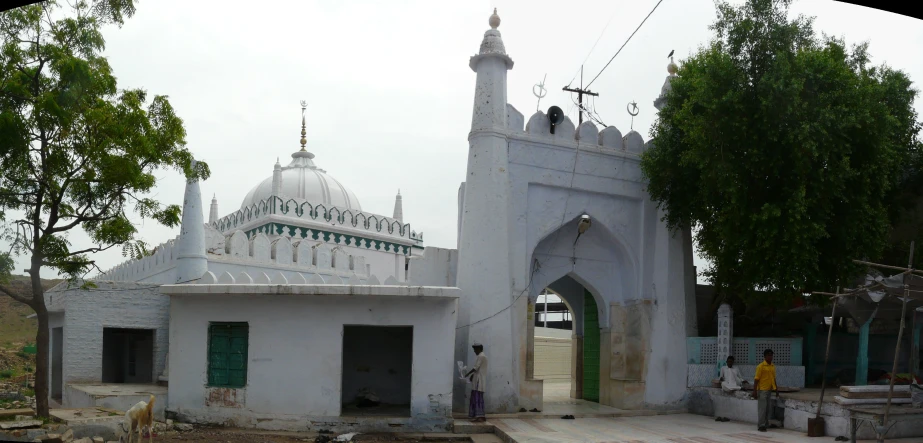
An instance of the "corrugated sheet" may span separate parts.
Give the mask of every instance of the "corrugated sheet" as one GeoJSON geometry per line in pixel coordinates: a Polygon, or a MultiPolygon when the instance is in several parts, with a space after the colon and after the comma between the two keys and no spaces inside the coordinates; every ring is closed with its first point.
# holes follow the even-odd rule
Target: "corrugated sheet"
{"type": "Polygon", "coordinates": [[[544,337],[536,337],[534,344],[534,376],[536,379],[553,380],[570,380],[571,376],[572,344],[570,339],[564,339],[544,337]]]}

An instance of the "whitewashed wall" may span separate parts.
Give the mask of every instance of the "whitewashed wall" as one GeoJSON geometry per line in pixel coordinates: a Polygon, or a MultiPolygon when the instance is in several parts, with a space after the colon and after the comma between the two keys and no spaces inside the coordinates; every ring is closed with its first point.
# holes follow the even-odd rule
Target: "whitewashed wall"
{"type": "MultiPolygon", "coordinates": [[[[207,422],[223,423],[231,418],[236,425],[266,428],[305,429],[308,420],[336,417],[341,413],[342,341],[343,325],[414,326],[411,421],[420,429],[438,429],[446,424],[451,414],[452,378],[456,370],[452,354],[457,298],[349,296],[319,296],[229,295],[174,295],[171,305],[170,408],[181,416],[207,422]],[[248,322],[250,330],[247,387],[242,389],[207,389],[207,329],[209,322],[248,322]],[[225,403],[214,398],[234,399],[225,403]]],[[[393,291],[409,292],[412,288],[396,287],[393,291]]],[[[457,289],[438,289],[457,296],[457,289]]]]}
{"type": "MultiPolygon", "coordinates": [[[[160,293],[157,287],[151,285],[121,282],[95,282],[96,288],[88,290],[67,287],[66,282],[45,293],[49,309],[57,313],[49,326],[53,328],[63,326],[64,337],[62,378],[65,386],[69,383],[102,383],[102,362],[103,328],[154,329],[154,379],[163,372],[169,344],[169,297],[160,293]]],[[[64,389],[64,406],[68,407],[67,389],[64,389]]]]}
{"type": "Polygon", "coordinates": [[[422,257],[412,259],[410,262],[410,276],[409,281],[411,285],[418,286],[442,286],[455,287],[457,269],[458,251],[454,249],[448,249],[432,247],[425,247],[422,257]]]}

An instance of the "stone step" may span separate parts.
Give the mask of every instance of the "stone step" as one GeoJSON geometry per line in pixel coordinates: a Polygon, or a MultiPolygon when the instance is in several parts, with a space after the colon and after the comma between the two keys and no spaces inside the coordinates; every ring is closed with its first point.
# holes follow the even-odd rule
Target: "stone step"
{"type": "MultiPolygon", "coordinates": [[[[611,412],[581,412],[571,411],[564,413],[546,413],[544,412],[532,413],[487,414],[487,418],[488,422],[493,419],[559,419],[565,414],[574,416],[574,418],[612,418],[637,417],[663,415],[684,414],[688,412],[684,409],[679,410],[665,410],[661,411],[647,410],[623,410],[611,412]]],[[[456,424],[460,422],[467,422],[468,418],[463,414],[458,414],[453,416],[456,424]]]]}
{"type": "Polygon", "coordinates": [[[39,420],[22,420],[18,421],[14,421],[0,422],[0,430],[17,430],[22,429],[37,428],[42,426],[43,422],[39,420]]]}
{"type": "Polygon", "coordinates": [[[0,418],[13,417],[19,415],[34,416],[34,412],[32,409],[28,409],[22,408],[24,409],[14,409],[0,410],[0,418]]]}
{"type": "Polygon", "coordinates": [[[458,434],[493,434],[495,431],[495,426],[489,422],[477,423],[472,423],[466,419],[455,419],[453,426],[453,433],[458,434]]]}

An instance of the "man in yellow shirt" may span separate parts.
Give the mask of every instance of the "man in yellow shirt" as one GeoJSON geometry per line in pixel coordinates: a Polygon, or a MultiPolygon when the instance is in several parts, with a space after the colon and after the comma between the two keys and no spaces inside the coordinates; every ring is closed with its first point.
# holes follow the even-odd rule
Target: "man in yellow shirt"
{"type": "Polygon", "coordinates": [[[764,361],[758,365],[755,372],[753,398],[758,400],[758,430],[764,433],[769,425],[769,420],[772,409],[771,406],[771,395],[774,391],[778,397],[775,373],[775,367],[772,363],[773,357],[773,351],[767,348],[764,352],[764,361]]]}

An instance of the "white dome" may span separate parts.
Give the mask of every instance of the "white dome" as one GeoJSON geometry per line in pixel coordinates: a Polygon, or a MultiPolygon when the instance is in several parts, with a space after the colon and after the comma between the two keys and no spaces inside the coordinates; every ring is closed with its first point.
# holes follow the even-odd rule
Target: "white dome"
{"type": "MultiPolygon", "coordinates": [[[[314,206],[322,204],[329,209],[333,207],[345,210],[361,211],[361,206],[355,194],[334,178],[326,174],[324,170],[317,168],[312,160],[315,156],[311,153],[303,150],[292,154],[293,161],[287,166],[281,168],[281,191],[279,197],[284,200],[293,199],[299,202],[306,201],[314,206]]],[[[247,194],[242,203],[241,208],[243,209],[267,200],[272,194],[273,176],[270,176],[257,185],[247,194]]]]}

